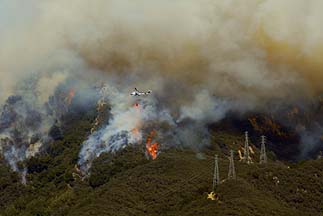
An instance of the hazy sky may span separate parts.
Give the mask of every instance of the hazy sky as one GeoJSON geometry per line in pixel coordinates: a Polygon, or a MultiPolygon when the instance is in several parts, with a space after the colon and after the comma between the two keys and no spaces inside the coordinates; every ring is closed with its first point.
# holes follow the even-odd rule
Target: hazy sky
{"type": "Polygon", "coordinates": [[[25,21],[26,22],[30,21],[32,17],[33,17],[38,14],[34,3],[36,1],[32,0],[25,1],[11,0],[0,0],[0,31],[6,31],[8,27],[9,28],[13,28],[17,25],[23,25],[25,21]]]}
{"type": "MultiPolygon", "coordinates": [[[[176,0],[172,1],[158,0],[91,0],[0,0],[0,100],[8,96],[18,80],[31,72],[42,70],[48,72],[64,65],[77,66],[80,61],[107,74],[115,71],[129,74],[135,72],[146,79],[142,88],[150,88],[152,79],[162,78],[168,84],[167,78],[180,81],[193,89],[202,86],[213,94],[243,98],[249,101],[255,101],[277,97],[282,98],[295,91],[304,92],[308,90],[318,92],[323,89],[321,84],[323,64],[321,60],[323,31],[321,27],[323,3],[321,0],[217,0],[176,0]],[[73,54],[66,56],[59,51],[63,50],[73,54]],[[74,56],[79,56],[76,62],[74,56]],[[278,94],[273,90],[280,90],[278,94]]],[[[187,101],[191,101],[193,96],[189,92],[187,101]]],[[[190,91],[186,89],[183,93],[190,91]]]]}

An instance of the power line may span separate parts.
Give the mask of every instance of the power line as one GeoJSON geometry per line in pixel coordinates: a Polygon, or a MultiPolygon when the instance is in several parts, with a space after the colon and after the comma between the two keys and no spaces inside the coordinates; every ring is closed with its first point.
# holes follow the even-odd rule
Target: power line
{"type": "Polygon", "coordinates": [[[214,192],[216,188],[220,183],[219,170],[218,161],[218,155],[215,155],[214,163],[215,161],[214,169],[213,184],[213,190],[214,192]]]}
{"type": "Polygon", "coordinates": [[[228,179],[236,180],[236,175],[234,163],[234,154],[233,150],[230,150],[230,156],[229,160],[230,160],[229,166],[228,179]]]}
{"type": "Polygon", "coordinates": [[[244,154],[243,159],[242,161],[248,164],[252,163],[251,156],[250,158],[249,145],[249,140],[248,133],[246,130],[245,135],[245,139],[244,154]]]}
{"type": "Polygon", "coordinates": [[[265,136],[261,136],[261,145],[260,158],[260,162],[258,163],[263,164],[267,163],[267,157],[266,153],[265,140],[266,137],[265,136]]]}

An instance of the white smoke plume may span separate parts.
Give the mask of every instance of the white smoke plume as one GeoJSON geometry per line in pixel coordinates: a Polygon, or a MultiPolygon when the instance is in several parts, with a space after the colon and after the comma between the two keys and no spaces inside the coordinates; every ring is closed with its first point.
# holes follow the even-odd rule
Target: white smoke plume
{"type": "MultiPolygon", "coordinates": [[[[50,95],[43,91],[43,82],[49,78],[34,76],[33,78],[21,81],[15,90],[16,94],[9,97],[1,108],[0,111],[0,149],[5,159],[14,171],[21,172],[23,183],[27,182],[25,178],[27,172],[26,168],[20,167],[19,168],[18,163],[23,161],[28,158],[33,157],[40,152],[44,145],[50,141],[49,132],[54,123],[60,119],[54,113],[50,114],[50,106],[48,108],[50,95]],[[46,100],[43,96],[47,94],[46,100]]],[[[63,79],[59,78],[57,79],[53,78],[50,84],[48,89],[56,89],[62,81],[63,79]]],[[[61,76],[57,74],[53,76],[61,76]]]]}
{"type": "Polygon", "coordinates": [[[190,105],[186,106],[182,106],[180,110],[181,116],[180,116],[178,121],[181,121],[182,119],[189,118],[194,120],[203,121],[208,121],[215,122],[224,118],[227,112],[233,109],[234,105],[229,102],[230,101],[218,99],[210,96],[208,91],[207,90],[203,90],[195,94],[195,97],[190,105]]]}
{"type": "Polygon", "coordinates": [[[167,111],[168,110],[158,110],[156,103],[152,98],[134,99],[130,97],[128,93],[122,92],[110,84],[107,84],[102,88],[101,93],[105,94],[111,110],[110,112],[109,123],[93,133],[88,138],[83,144],[79,157],[80,157],[79,163],[83,172],[87,172],[91,165],[94,159],[104,152],[116,152],[128,145],[141,143],[144,137],[143,132],[145,123],[152,121],[160,123],[162,122],[170,125],[174,125],[173,119],[167,111]]]}

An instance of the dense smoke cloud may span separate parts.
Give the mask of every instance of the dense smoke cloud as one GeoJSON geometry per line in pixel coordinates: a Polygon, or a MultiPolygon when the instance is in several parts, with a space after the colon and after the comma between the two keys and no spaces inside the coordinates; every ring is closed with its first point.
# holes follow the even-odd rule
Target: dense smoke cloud
{"type": "MultiPolygon", "coordinates": [[[[15,1],[2,1],[1,5],[8,10],[2,17],[1,59],[2,91],[9,91],[18,78],[30,72],[49,69],[54,70],[57,65],[74,65],[83,62],[106,73],[130,73],[138,79],[130,80],[140,87],[149,86],[140,79],[152,80],[161,78],[176,80],[184,86],[177,95],[183,95],[183,102],[193,98],[192,92],[199,88],[205,88],[212,94],[248,101],[254,105],[261,105],[264,101],[294,95],[295,91],[305,94],[319,91],[321,86],[310,84],[321,77],[319,55],[323,33],[319,27],[321,16],[319,8],[323,6],[320,1],[288,0],[283,2],[258,0],[245,2],[237,1],[152,1],[142,0],[138,2],[128,1],[95,1],[73,0],[68,2],[62,1],[31,1],[28,5],[15,1]],[[10,24],[13,13],[17,18],[10,24]],[[79,56],[80,60],[75,60],[74,56],[79,56]]],[[[158,85],[157,89],[164,89],[158,85]]]]}
{"type": "MultiPolygon", "coordinates": [[[[322,16],[323,3],[319,0],[253,0],[245,1],[233,0],[223,1],[203,0],[199,1],[193,0],[158,1],[144,0],[135,1],[129,0],[72,0],[68,1],[30,0],[27,4],[16,0],[0,0],[0,76],[0,102],[4,103],[9,96],[18,92],[20,81],[32,76],[40,76],[42,80],[37,83],[38,95],[37,103],[44,104],[54,92],[58,85],[68,78],[90,82],[98,79],[107,81],[112,89],[118,89],[117,93],[113,94],[115,116],[110,125],[100,131],[99,139],[107,138],[103,136],[112,131],[128,131],[134,126],[125,124],[115,129],[117,121],[127,118],[121,115],[132,115],[128,108],[116,106],[130,105],[125,98],[133,87],[153,90],[154,110],[147,110],[147,114],[165,111],[169,117],[169,121],[179,123],[188,119],[196,121],[201,125],[224,118],[227,112],[268,111],[268,104],[281,100],[285,104],[302,103],[305,98],[311,98],[320,94],[323,64],[321,60],[323,32],[320,27],[322,16]]],[[[91,154],[98,154],[97,150],[93,150],[91,154]]],[[[150,116],[150,121],[157,117],[150,116]]]]}

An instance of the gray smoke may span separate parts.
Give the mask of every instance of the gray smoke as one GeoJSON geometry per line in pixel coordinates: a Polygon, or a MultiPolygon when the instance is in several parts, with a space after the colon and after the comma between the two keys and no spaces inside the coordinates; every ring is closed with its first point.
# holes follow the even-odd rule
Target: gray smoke
{"type": "Polygon", "coordinates": [[[16,94],[9,97],[7,99],[0,109],[0,151],[12,169],[13,170],[22,174],[22,182],[26,183],[25,177],[27,172],[26,168],[19,166],[18,164],[26,159],[36,156],[51,141],[51,137],[49,136],[49,132],[53,125],[59,121],[61,116],[68,111],[65,99],[66,95],[54,94],[64,79],[60,78],[56,80],[54,77],[62,75],[55,74],[48,76],[42,76],[34,74],[32,77],[22,80],[18,82],[15,91],[16,94]],[[48,89],[44,90],[43,81],[50,79],[52,83],[48,84],[48,89]],[[49,89],[53,92],[51,94],[47,93],[49,89]],[[43,97],[47,95],[46,99],[43,97]]]}

